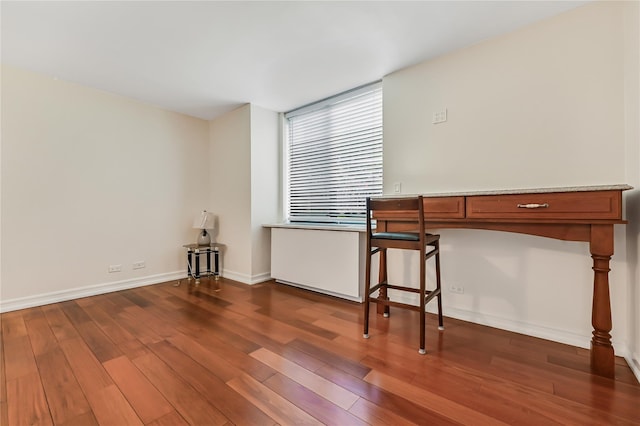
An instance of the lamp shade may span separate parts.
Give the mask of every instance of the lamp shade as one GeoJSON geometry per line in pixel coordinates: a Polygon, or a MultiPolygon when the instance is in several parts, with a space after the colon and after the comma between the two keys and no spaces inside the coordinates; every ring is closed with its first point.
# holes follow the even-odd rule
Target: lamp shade
{"type": "Polygon", "coordinates": [[[200,229],[215,229],[215,215],[211,212],[207,212],[205,209],[194,221],[193,228],[200,229]]]}

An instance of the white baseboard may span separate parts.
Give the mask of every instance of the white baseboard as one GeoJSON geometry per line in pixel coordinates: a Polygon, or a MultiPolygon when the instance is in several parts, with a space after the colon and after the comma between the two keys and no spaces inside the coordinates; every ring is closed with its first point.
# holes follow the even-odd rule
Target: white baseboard
{"type": "MultiPolygon", "coordinates": [[[[590,349],[591,343],[591,335],[585,335],[558,329],[540,326],[511,319],[507,319],[503,318],[471,311],[446,306],[443,308],[445,316],[486,326],[497,328],[543,339],[583,348],[590,349]]],[[[626,343],[612,341],[615,351],[615,355],[624,358],[637,379],[640,383],[640,354],[633,354],[626,343]]],[[[437,308],[432,305],[427,305],[427,312],[437,314],[437,308]]],[[[413,303],[407,298],[399,297],[398,299],[406,303],[413,303]]]]}
{"type": "Polygon", "coordinates": [[[640,354],[638,353],[633,354],[629,350],[629,355],[624,357],[626,360],[637,380],[640,382],[640,354]]]}
{"type": "MultiPolygon", "coordinates": [[[[127,280],[117,281],[53,292],[20,298],[5,300],[0,300],[0,313],[7,312],[39,306],[107,293],[154,284],[185,278],[185,271],[181,271],[135,278],[127,280]]],[[[232,271],[224,270],[221,276],[240,282],[251,285],[267,281],[271,279],[270,273],[264,273],[252,276],[238,273],[232,271]]]]}
{"type": "MultiPolygon", "coordinates": [[[[559,329],[541,326],[509,318],[505,318],[488,314],[453,307],[444,305],[443,310],[443,314],[448,317],[514,332],[544,339],[579,347],[584,348],[590,348],[591,335],[586,335],[559,329]]],[[[392,299],[405,303],[413,304],[417,305],[417,297],[403,293],[390,290],[390,295],[392,299]]],[[[437,313],[437,307],[433,304],[427,304],[426,311],[430,313],[437,313]]]]}
{"type": "Polygon", "coordinates": [[[8,312],[38,306],[102,294],[143,286],[155,284],[185,278],[185,272],[181,271],[154,275],[88,286],[53,292],[20,298],[5,300],[0,300],[0,312],[8,312]]]}
{"type": "MultiPolygon", "coordinates": [[[[587,349],[590,349],[591,343],[591,335],[584,335],[557,329],[539,326],[513,320],[501,318],[469,311],[462,310],[450,307],[445,307],[444,310],[447,316],[458,319],[479,324],[514,332],[587,349]]],[[[640,354],[633,354],[626,343],[613,341],[612,344],[616,355],[624,358],[638,381],[640,382],[640,354]]],[[[427,311],[431,313],[437,313],[436,307],[428,307],[427,311]]]]}
{"type": "Polygon", "coordinates": [[[252,281],[251,284],[255,284],[260,283],[271,280],[272,278],[270,272],[266,272],[266,273],[257,274],[252,277],[252,281]]]}
{"type": "Polygon", "coordinates": [[[224,269],[222,273],[223,277],[246,284],[252,285],[267,281],[271,279],[270,272],[267,272],[255,275],[250,275],[229,270],[224,269]]]}
{"type": "Polygon", "coordinates": [[[281,284],[300,288],[318,293],[327,295],[343,299],[363,303],[363,297],[354,297],[347,295],[317,288],[318,287],[313,287],[291,282],[286,280],[276,279],[276,282],[281,284]]]}
{"type": "MultiPolygon", "coordinates": [[[[525,322],[464,310],[451,307],[445,307],[444,312],[446,316],[474,323],[505,330],[540,338],[570,345],[583,348],[590,348],[590,342],[591,336],[558,329],[541,326],[525,322]]],[[[437,313],[437,308],[434,306],[428,306],[427,311],[433,313],[437,313]]]]}

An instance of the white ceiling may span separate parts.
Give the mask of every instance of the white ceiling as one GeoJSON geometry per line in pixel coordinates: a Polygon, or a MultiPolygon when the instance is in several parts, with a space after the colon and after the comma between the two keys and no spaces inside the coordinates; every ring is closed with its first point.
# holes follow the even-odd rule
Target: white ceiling
{"type": "Polygon", "coordinates": [[[498,35],[579,6],[587,2],[555,1],[308,1],[202,1],[56,2],[1,1],[0,5],[1,23],[1,57],[3,63],[129,97],[170,110],[209,120],[248,101],[274,111],[285,111],[379,79],[391,72],[498,35]]]}

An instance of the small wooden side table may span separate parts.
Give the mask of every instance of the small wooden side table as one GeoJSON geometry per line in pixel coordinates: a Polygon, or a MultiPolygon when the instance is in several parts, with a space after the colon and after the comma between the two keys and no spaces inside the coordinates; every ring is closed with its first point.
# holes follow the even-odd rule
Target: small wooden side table
{"type": "Polygon", "coordinates": [[[195,279],[195,284],[199,285],[201,276],[200,269],[200,254],[206,254],[206,269],[205,276],[209,277],[213,276],[216,281],[220,278],[220,252],[221,245],[217,243],[212,243],[208,245],[188,244],[182,246],[187,249],[187,280],[195,279]],[[211,257],[212,253],[214,260],[214,269],[211,268],[211,257]],[[195,265],[193,261],[195,257],[195,265]]]}

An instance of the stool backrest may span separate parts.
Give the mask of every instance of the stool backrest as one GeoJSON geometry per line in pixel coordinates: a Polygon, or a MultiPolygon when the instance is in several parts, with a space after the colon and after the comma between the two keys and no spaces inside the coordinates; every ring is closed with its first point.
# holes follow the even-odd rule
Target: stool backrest
{"type": "Polygon", "coordinates": [[[423,237],[425,233],[423,196],[416,196],[412,197],[366,198],[367,217],[367,231],[370,238],[373,231],[371,226],[376,212],[383,212],[387,214],[391,213],[395,220],[404,220],[415,223],[417,225],[414,232],[418,232],[423,237]]]}

